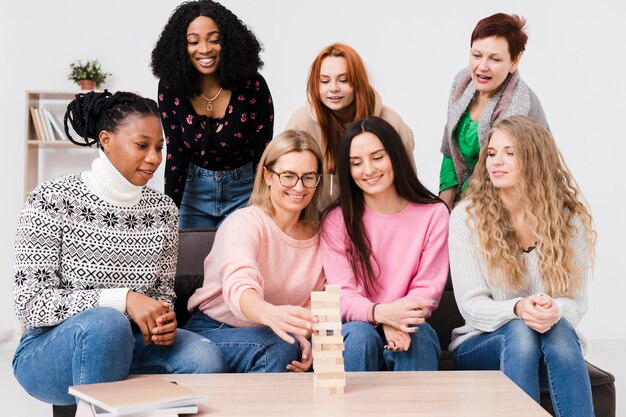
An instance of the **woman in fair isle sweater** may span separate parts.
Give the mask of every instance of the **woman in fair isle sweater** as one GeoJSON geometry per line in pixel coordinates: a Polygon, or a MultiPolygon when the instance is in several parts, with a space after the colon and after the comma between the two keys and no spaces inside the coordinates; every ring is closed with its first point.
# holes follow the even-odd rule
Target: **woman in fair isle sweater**
{"type": "Polygon", "coordinates": [[[322,290],[325,284],[319,247],[317,204],[321,189],[322,158],[318,145],[310,135],[303,131],[287,130],[272,140],[263,153],[256,175],[250,205],[231,214],[218,229],[212,249],[204,263],[204,285],[189,299],[188,308],[196,311],[185,327],[204,336],[222,348],[230,372],[279,372],[308,370],[312,364],[311,345],[307,338],[311,334],[310,292],[322,290]]]}
{"type": "Polygon", "coordinates": [[[71,141],[79,145],[100,147],[100,156],[92,163],[92,170],[59,178],[40,185],[29,196],[18,220],[15,249],[14,309],[26,330],[15,353],[13,367],[16,378],[29,393],[41,401],[62,405],[75,403],[75,398],[68,394],[68,386],[122,380],[132,373],[204,373],[226,371],[222,356],[217,347],[196,334],[176,328],[176,317],[172,308],[175,296],[173,289],[178,241],[178,211],[170,198],[145,186],[162,160],[163,139],[156,102],[130,93],[81,93],[69,104],[65,119],[66,132],[69,122],[85,142],[71,141]]]}
{"type": "Polygon", "coordinates": [[[345,366],[347,371],[400,371],[437,370],[440,346],[436,333],[426,321],[440,299],[448,275],[448,252],[447,248],[448,212],[445,204],[422,185],[411,167],[411,162],[395,129],[383,119],[371,116],[356,121],[346,129],[339,146],[338,175],[342,191],[339,201],[330,207],[323,220],[322,249],[324,270],[329,282],[341,285],[341,305],[345,343],[345,366]]]}
{"type": "Polygon", "coordinates": [[[466,200],[457,206],[451,215],[449,240],[451,273],[457,303],[466,325],[454,330],[450,347],[457,369],[501,370],[538,403],[541,390],[549,391],[557,416],[593,416],[590,381],[583,356],[584,338],[575,329],[587,309],[586,288],[594,251],[595,235],[590,214],[570,173],[566,167],[551,135],[540,123],[523,116],[515,116],[501,121],[488,133],[486,145],[481,151],[466,200]]]}

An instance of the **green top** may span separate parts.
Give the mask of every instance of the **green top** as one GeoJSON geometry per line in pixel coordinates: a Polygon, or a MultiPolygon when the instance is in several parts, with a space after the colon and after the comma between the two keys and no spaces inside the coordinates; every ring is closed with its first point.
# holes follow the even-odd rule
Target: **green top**
{"type": "MultiPolygon", "coordinates": [[[[468,111],[466,111],[460,120],[455,130],[454,135],[458,142],[460,151],[472,171],[477,163],[480,149],[480,144],[478,138],[478,128],[479,122],[472,120],[468,111]]],[[[453,160],[450,156],[444,156],[442,162],[440,172],[440,192],[451,187],[459,187],[453,160]]],[[[468,185],[467,180],[465,180],[461,188],[461,192],[465,191],[468,185]]]]}

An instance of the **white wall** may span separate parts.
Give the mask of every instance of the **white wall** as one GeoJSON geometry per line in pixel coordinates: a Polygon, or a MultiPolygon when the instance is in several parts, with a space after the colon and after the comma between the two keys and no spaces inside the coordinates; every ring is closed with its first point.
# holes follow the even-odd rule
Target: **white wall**
{"type": "MultiPolygon", "coordinates": [[[[530,39],[519,71],[540,98],[559,146],[593,210],[598,234],[597,258],[594,278],[589,285],[589,310],[581,326],[588,339],[626,339],[626,327],[618,324],[626,286],[623,276],[626,264],[622,249],[626,222],[617,210],[623,199],[621,167],[626,156],[624,127],[626,87],[625,75],[626,5],[622,0],[584,1],[559,0],[491,1],[487,0],[426,2],[354,0],[279,1],[226,0],[222,2],[253,29],[265,46],[263,75],[267,78],[276,104],[275,131],[281,131],[293,110],[304,103],[307,69],[319,49],[334,41],[350,43],[365,58],[373,80],[385,103],[395,109],[413,129],[416,139],[415,155],[421,180],[433,190],[438,186],[439,148],[446,112],[447,93],[453,76],[467,61],[470,34],[478,19],[499,11],[521,14],[528,19],[530,39]]],[[[157,82],[149,69],[150,53],[160,31],[178,1],[67,0],[59,2],[34,0],[2,3],[0,7],[0,38],[2,94],[0,103],[3,131],[4,209],[0,224],[0,270],[5,277],[0,284],[0,338],[18,327],[12,311],[12,249],[16,218],[22,203],[24,96],[25,89],[74,89],[66,77],[72,60],[98,58],[106,71],[115,74],[105,86],[112,90],[130,90],[155,98],[157,82]]],[[[86,162],[67,161],[66,172],[82,170],[86,162]]],[[[155,180],[154,188],[162,188],[162,182],[155,180]]]]}

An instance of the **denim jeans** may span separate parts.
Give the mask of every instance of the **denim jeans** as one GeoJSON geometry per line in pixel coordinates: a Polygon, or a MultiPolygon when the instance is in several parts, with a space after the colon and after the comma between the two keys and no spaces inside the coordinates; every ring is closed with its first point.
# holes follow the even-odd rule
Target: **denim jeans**
{"type": "Polygon", "coordinates": [[[215,320],[198,310],[194,313],[185,326],[185,329],[195,332],[208,339],[221,349],[228,365],[229,372],[242,373],[287,372],[286,366],[294,360],[300,360],[301,354],[298,342],[291,344],[284,341],[268,327],[264,326],[249,328],[234,328],[215,320]]]}
{"type": "Polygon", "coordinates": [[[179,230],[197,228],[217,228],[228,215],[237,209],[247,205],[252,191],[254,179],[253,164],[251,162],[236,169],[224,171],[210,171],[191,164],[189,168],[188,174],[180,208],[179,223],[179,230]]]}
{"type": "Polygon", "coordinates": [[[417,332],[411,334],[411,343],[409,349],[404,352],[393,352],[383,348],[387,343],[381,326],[376,327],[366,322],[345,322],[342,327],[342,333],[344,337],[344,356],[345,370],[350,372],[365,371],[381,371],[385,370],[396,371],[420,371],[437,370],[440,353],[440,344],[436,333],[428,323],[419,324],[417,332]]]}
{"type": "Polygon", "coordinates": [[[220,350],[209,341],[193,333],[178,328],[174,343],[170,346],[144,345],[141,333],[133,329],[128,318],[117,310],[109,308],[93,308],[84,311],[55,326],[30,329],[24,333],[13,357],[13,369],[15,377],[29,394],[44,402],[60,405],[74,404],[76,399],[68,393],[68,386],[74,385],[116,381],[125,379],[131,374],[174,373],[205,373],[226,372],[226,365],[220,350]]]}
{"type": "Polygon", "coordinates": [[[464,370],[501,370],[524,391],[538,403],[540,399],[540,392],[549,390],[555,412],[558,417],[586,416],[594,416],[590,382],[580,343],[573,328],[566,319],[561,318],[550,330],[543,334],[537,332],[530,328],[521,320],[512,320],[495,331],[474,336],[462,343],[454,353],[455,367],[464,370]]]}

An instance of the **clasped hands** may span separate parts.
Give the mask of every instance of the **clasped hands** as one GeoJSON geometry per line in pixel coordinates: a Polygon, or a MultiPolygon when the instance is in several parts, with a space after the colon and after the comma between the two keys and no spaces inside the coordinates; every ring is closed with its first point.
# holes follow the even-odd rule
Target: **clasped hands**
{"type": "Polygon", "coordinates": [[[518,317],[524,321],[527,326],[540,333],[545,333],[559,320],[560,316],[558,309],[553,299],[549,296],[544,294],[532,295],[518,301],[515,305],[514,312],[518,317]]]}
{"type": "Polygon", "coordinates": [[[142,334],[144,344],[151,344],[167,346],[172,344],[176,336],[177,322],[175,312],[170,310],[170,303],[156,300],[144,295],[131,291],[127,293],[126,306],[126,312],[137,326],[142,334]]]}
{"type": "Polygon", "coordinates": [[[425,318],[431,310],[437,303],[431,300],[425,301],[412,301],[401,299],[394,302],[376,305],[374,320],[378,323],[382,325],[384,334],[387,341],[385,348],[394,352],[408,351],[411,341],[410,334],[419,330],[416,326],[425,322],[425,318]]]}

